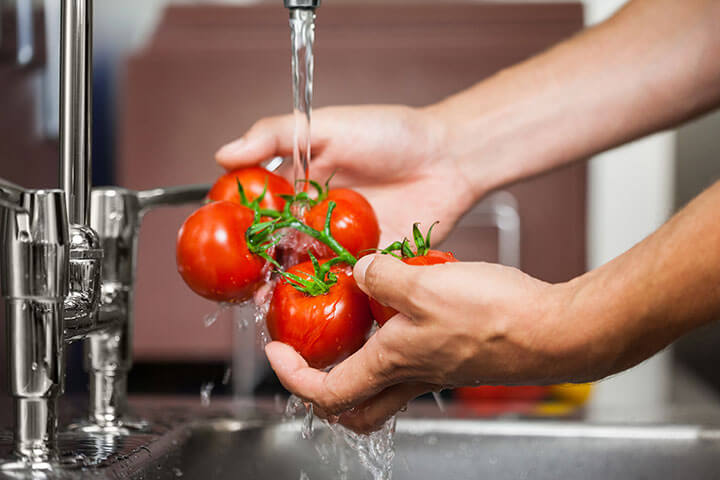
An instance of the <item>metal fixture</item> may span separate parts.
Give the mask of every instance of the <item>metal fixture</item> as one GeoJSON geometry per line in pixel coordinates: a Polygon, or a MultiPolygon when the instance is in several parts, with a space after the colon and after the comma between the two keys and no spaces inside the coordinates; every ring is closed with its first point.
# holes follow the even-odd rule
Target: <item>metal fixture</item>
{"type": "Polygon", "coordinates": [[[98,319],[99,325],[108,327],[90,334],[85,343],[85,366],[90,376],[90,424],[83,426],[88,430],[117,428],[124,429],[143,426],[136,421],[126,418],[126,388],[127,374],[132,364],[131,352],[133,325],[133,296],[137,255],[137,240],[142,218],[147,211],[157,207],[199,202],[205,198],[209,189],[209,185],[193,185],[181,187],[162,188],[138,192],[117,187],[96,188],[91,192],[90,227],[99,234],[102,249],[105,253],[102,271],[102,299],[98,319]],[[118,323],[113,321],[118,315],[124,320],[118,323]]]}
{"type": "Polygon", "coordinates": [[[318,0],[284,0],[284,6],[289,9],[297,9],[295,8],[304,9],[314,9],[319,7],[322,1],[318,0]]]}
{"type": "Polygon", "coordinates": [[[92,0],[63,0],[61,10],[60,97],[60,145],[61,185],[67,196],[68,216],[71,223],[88,224],[88,206],[91,183],[91,124],[92,92],[91,88],[92,76],[92,0]]]}
{"type": "Polygon", "coordinates": [[[9,358],[10,393],[14,399],[14,446],[17,462],[2,464],[2,469],[50,467],[56,459],[57,401],[64,389],[64,344],[86,338],[86,367],[91,374],[89,423],[82,425],[83,429],[119,432],[139,425],[125,418],[126,376],[131,364],[132,304],[137,237],[143,213],[154,207],[202,201],[210,186],[200,185],[137,192],[120,188],[98,188],[91,193],[91,156],[92,0],[62,0],[60,142],[61,190],[28,190],[0,178],[0,283],[5,300],[9,358]]]}

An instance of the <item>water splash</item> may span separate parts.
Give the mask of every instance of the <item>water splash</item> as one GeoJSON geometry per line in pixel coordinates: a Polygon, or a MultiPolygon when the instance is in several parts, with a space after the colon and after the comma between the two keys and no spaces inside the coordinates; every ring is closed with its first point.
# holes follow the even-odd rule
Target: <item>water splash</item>
{"type": "Polygon", "coordinates": [[[313,48],[315,37],[315,12],[311,9],[292,9],[290,13],[290,21],[292,56],[293,109],[295,120],[295,126],[293,142],[293,170],[296,189],[307,190],[307,183],[297,181],[309,178],[309,166],[311,158],[311,125],[313,90],[314,72],[314,61],[313,48]]]}
{"type": "Polygon", "coordinates": [[[301,435],[303,439],[311,439],[313,435],[314,414],[312,405],[307,405],[298,397],[294,395],[291,395],[287,402],[284,414],[284,420],[292,420],[299,412],[304,410],[305,412],[303,419],[301,430],[301,435]]]}
{"type": "Polygon", "coordinates": [[[359,462],[371,475],[374,480],[389,480],[392,475],[392,465],[395,454],[394,445],[394,437],[396,422],[395,416],[388,420],[381,429],[368,435],[356,433],[339,424],[334,424],[324,420],[320,420],[323,430],[328,435],[315,435],[315,418],[311,404],[308,409],[304,402],[296,396],[291,396],[286,405],[284,419],[289,420],[295,418],[298,413],[304,411],[301,432],[303,438],[315,442],[314,446],[320,460],[323,464],[330,465],[333,460],[337,460],[336,471],[339,479],[346,479],[349,471],[348,457],[355,456],[359,462]]]}
{"type": "Polygon", "coordinates": [[[208,314],[203,317],[203,322],[205,327],[209,327],[213,325],[223,314],[233,307],[233,303],[220,302],[222,303],[218,303],[218,307],[215,311],[208,314]]]}
{"type": "Polygon", "coordinates": [[[395,454],[394,443],[394,436],[396,425],[396,416],[394,416],[385,423],[381,429],[366,435],[356,433],[338,424],[329,424],[330,428],[338,439],[342,440],[346,444],[350,451],[356,452],[362,465],[366,468],[375,480],[389,480],[392,475],[392,465],[395,454]]]}

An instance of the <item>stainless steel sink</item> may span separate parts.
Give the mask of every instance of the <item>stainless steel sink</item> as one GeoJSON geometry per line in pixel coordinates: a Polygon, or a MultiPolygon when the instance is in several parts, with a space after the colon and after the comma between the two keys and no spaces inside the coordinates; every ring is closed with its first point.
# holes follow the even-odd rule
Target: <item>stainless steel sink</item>
{"type": "MultiPolygon", "coordinates": [[[[720,435],[690,426],[591,426],[586,424],[456,420],[423,420],[405,419],[397,423],[396,450],[392,478],[397,480],[475,479],[604,479],[720,479],[720,435]]],[[[337,459],[323,463],[315,447],[322,442],[323,431],[315,431],[317,438],[306,440],[300,437],[300,423],[274,423],[261,425],[238,422],[218,422],[196,427],[182,449],[180,470],[190,478],[235,479],[239,478],[298,479],[303,471],[313,480],[339,478],[337,459]]],[[[367,471],[357,461],[357,456],[348,455],[348,478],[369,479],[367,471]]]]}
{"type": "MultiPolygon", "coordinates": [[[[720,428],[716,428],[720,419],[717,409],[701,415],[661,415],[656,418],[635,418],[633,423],[625,423],[616,418],[610,422],[592,423],[581,420],[506,419],[502,420],[467,418],[468,412],[450,411],[450,418],[428,418],[428,410],[410,408],[409,416],[418,415],[424,418],[401,418],[397,424],[392,478],[396,480],[478,479],[498,480],[511,479],[716,479],[720,478],[720,428]]],[[[283,422],[281,413],[271,404],[237,404],[217,402],[209,409],[198,407],[196,398],[192,402],[147,401],[137,411],[155,423],[153,431],[122,436],[94,435],[78,432],[65,433],[60,438],[61,454],[68,466],[39,476],[0,473],[0,478],[67,478],[168,480],[180,478],[193,480],[282,479],[297,480],[304,477],[313,480],[344,478],[353,479],[372,478],[358,459],[357,448],[342,448],[346,459],[344,472],[339,469],[338,452],[328,455],[332,431],[321,425],[317,425],[312,439],[301,438],[301,420],[283,422]],[[73,468],[67,460],[75,456],[83,460],[73,468]]],[[[0,442],[7,443],[7,438],[0,437],[0,442]]]]}

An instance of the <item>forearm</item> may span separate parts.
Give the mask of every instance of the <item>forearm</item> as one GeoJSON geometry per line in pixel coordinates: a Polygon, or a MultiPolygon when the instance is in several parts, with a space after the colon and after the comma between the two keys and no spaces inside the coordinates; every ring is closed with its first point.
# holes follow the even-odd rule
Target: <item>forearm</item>
{"type": "Polygon", "coordinates": [[[596,153],[652,132],[669,127],[709,109],[720,101],[720,39],[716,28],[720,21],[720,3],[712,0],[635,0],[610,20],[567,41],[542,54],[498,74],[465,91],[429,108],[437,118],[443,119],[448,153],[465,167],[467,176],[476,184],[480,195],[500,185],[521,179],[596,153]]]}
{"type": "Polygon", "coordinates": [[[575,343],[579,362],[586,365],[591,377],[597,378],[623,370],[647,358],[690,330],[720,318],[720,223],[717,218],[720,207],[720,181],[697,198],[656,232],[624,254],[601,267],[559,287],[566,289],[571,300],[561,307],[558,314],[567,316],[569,322],[577,325],[576,335],[584,336],[584,341],[575,343]]]}

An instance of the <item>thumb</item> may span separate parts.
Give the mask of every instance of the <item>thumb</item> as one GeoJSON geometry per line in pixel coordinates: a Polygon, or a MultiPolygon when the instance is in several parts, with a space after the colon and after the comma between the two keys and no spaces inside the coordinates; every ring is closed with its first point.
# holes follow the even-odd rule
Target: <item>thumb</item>
{"type": "Polygon", "coordinates": [[[276,156],[288,156],[292,155],[293,146],[294,122],[292,115],[284,115],[282,116],[270,117],[257,121],[244,136],[225,145],[218,150],[215,155],[216,161],[227,170],[258,164],[264,160],[276,156]]]}
{"type": "Polygon", "coordinates": [[[404,314],[412,315],[412,302],[411,297],[416,289],[418,272],[417,268],[406,264],[391,255],[378,254],[363,256],[354,267],[353,276],[360,289],[370,296],[384,305],[392,307],[404,314]]]}

